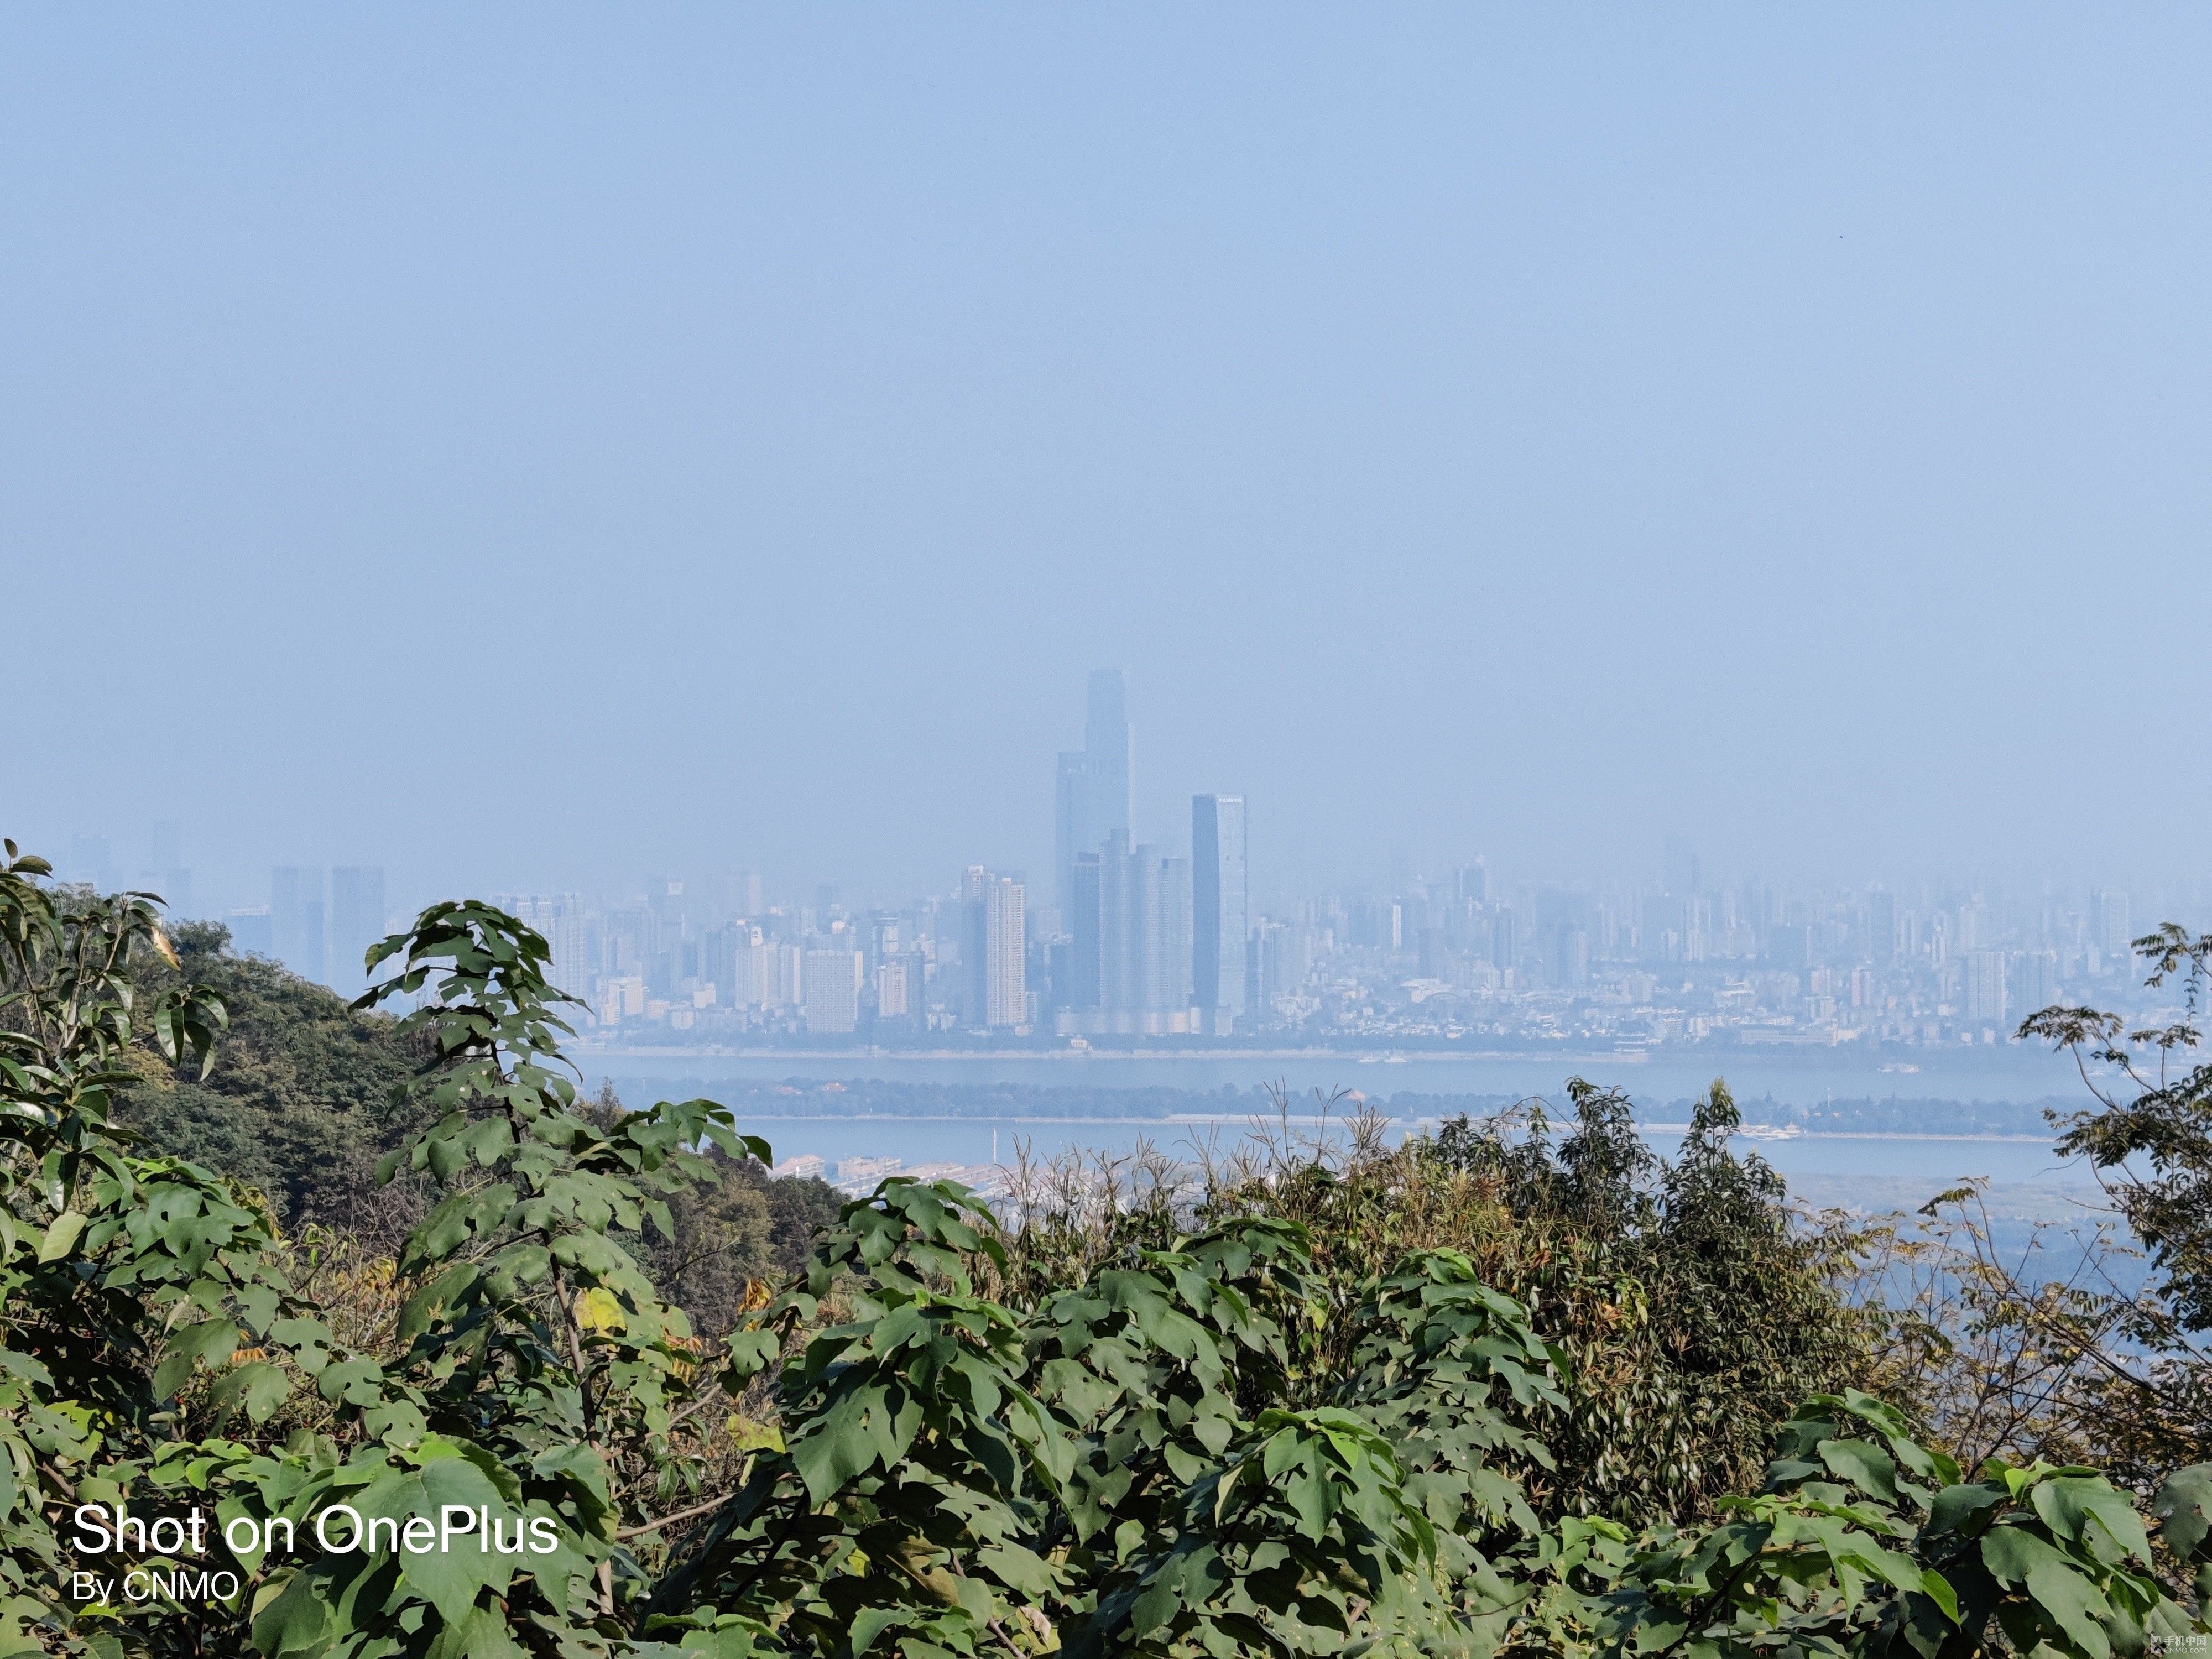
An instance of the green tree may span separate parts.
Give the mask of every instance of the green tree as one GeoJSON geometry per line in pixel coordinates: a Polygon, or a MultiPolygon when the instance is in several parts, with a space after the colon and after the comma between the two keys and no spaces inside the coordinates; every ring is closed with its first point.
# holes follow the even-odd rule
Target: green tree
{"type": "Polygon", "coordinates": [[[9,842],[0,864],[0,1524],[8,1598],[0,1606],[0,1651],[198,1650],[203,1621],[165,1601],[148,1620],[113,1635],[113,1608],[79,1605],[59,1577],[69,1560],[53,1518],[77,1504],[121,1505],[195,1478],[197,1442],[268,1422],[301,1378],[316,1376],[332,1358],[332,1337],[286,1273],[269,1212],[234,1184],[185,1158],[143,1155],[116,1120],[117,1100],[157,1063],[207,1076],[227,1012],[206,988],[189,983],[142,999],[135,979],[152,961],[179,967],[149,894],[102,896],[48,885],[49,866],[9,842]]]}
{"type": "Polygon", "coordinates": [[[1463,1118],[1444,1126],[1431,1147],[1443,1167],[1471,1176],[1510,1218],[1483,1259],[1492,1285],[1529,1306],[1565,1355],[1568,1413],[1546,1432],[1559,1473],[1537,1485],[1546,1511],[1605,1516],[1632,1525],[1699,1518],[1717,1499],[1756,1479],[1770,1435],[1801,1399],[1866,1382],[1871,1321],[1846,1303],[1838,1284],[1852,1242],[1846,1235],[1799,1227],[1781,1180],[1758,1158],[1736,1158],[1728,1144],[1740,1118],[1725,1084],[1717,1081],[1697,1109],[1676,1162],[1664,1167],[1644,1146],[1626,1093],[1573,1079],[1567,1088],[1576,1115],[1556,1146],[1540,1105],[1525,1117],[1477,1125],[1463,1118]]]}
{"type": "MultiPolygon", "coordinates": [[[[1771,1313],[1819,1267],[1776,1222],[1771,1179],[1727,1154],[1731,1108],[1717,1088],[1680,1163],[1650,1182],[1618,1098],[1581,1090],[1578,1132],[1560,1154],[1477,1136],[1340,1171],[1317,1164],[1218,1190],[1191,1231],[1165,1200],[1106,1223],[1055,1279],[1015,1262],[989,1212],[957,1187],[897,1179],[844,1206],[800,1272],[711,1349],[646,1273],[640,1252],[681,1231],[672,1206],[769,1157],[705,1100],[623,1113],[577,1097],[542,937],[489,905],[440,904],[372,954],[396,969],[362,1003],[410,1002],[394,1032],[419,1054],[428,1127],[382,1162],[433,1194],[396,1263],[404,1298],[390,1344],[368,1350],[339,1340],[265,1205],[205,1168],[138,1152],[112,1109],[159,1062],[207,1073],[224,1010],[195,984],[139,994],[177,963],[149,899],[58,891],[10,846],[0,889],[0,1087],[8,1185],[0,1233],[0,1528],[7,1577],[0,1653],[258,1651],[270,1659],[893,1655],[1443,1653],[2020,1653],[2104,1659],[2203,1631],[2176,1590],[2177,1566],[2212,1590],[2212,1465],[2179,1470],[2141,1515],[2094,1469],[1989,1462],[1970,1475],[1916,1440],[1897,1407],[1855,1390],[1818,1395],[1790,1419],[1757,1491],[1693,1503],[1679,1473],[1658,1476],[1651,1502],[1695,1511],[1638,1532],[1596,1511],[1639,1495],[1638,1462],[1669,1445],[1638,1426],[1594,1449],[1601,1395],[1576,1354],[1660,1367],[1674,1401],[1712,1401],[1820,1360],[1817,1320],[1778,1347],[1675,1314],[1619,1311],[1646,1291],[1771,1313]],[[80,1501],[147,1506],[189,1495],[228,1522],[337,1522],[361,1547],[237,1553],[243,1588],[214,1607],[80,1605],[58,1590],[58,1517],[80,1501]],[[477,1548],[416,1548],[401,1526],[434,1521],[477,1548]],[[765,1391],[772,1424],[733,1410],[765,1391]]],[[[1679,1408],[1669,1419],[1715,1470],[1735,1442],[1679,1408]]]]}
{"type": "Polygon", "coordinates": [[[345,1231],[386,1252],[394,1250],[420,1213],[419,1194],[412,1183],[380,1187],[374,1176],[378,1159],[428,1127],[426,1092],[417,1081],[425,1056],[387,1015],[349,1007],[337,994],[271,962],[233,954],[226,930],[212,923],[185,923],[172,936],[179,963],[173,969],[157,959],[140,964],[141,994],[158,995],[185,982],[204,986],[228,1011],[221,1066],[204,1079],[153,1066],[120,1097],[119,1119],[150,1142],[259,1189],[281,1223],[294,1231],[314,1223],[345,1231]]]}

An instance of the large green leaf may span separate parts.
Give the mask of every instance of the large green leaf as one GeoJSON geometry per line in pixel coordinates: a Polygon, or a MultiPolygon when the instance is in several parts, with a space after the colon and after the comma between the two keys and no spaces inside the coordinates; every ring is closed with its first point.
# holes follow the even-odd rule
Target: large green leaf
{"type": "Polygon", "coordinates": [[[1899,1501],[1894,1461],[1889,1452],[1867,1441],[1853,1439],[1824,1439],[1816,1447],[1823,1462],[1834,1474],[1887,1504],[1894,1504],[1899,1501]]]}
{"type": "Polygon", "coordinates": [[[2030,1491],[2034,1510],[2057,1535],[2081,1543],[2104,1559],[2118,1559],[2118,1553],[2132,1556],[2148,1567],[2151,1560],[2148,1541],[2143,1522],[2126,1498],[2101,1477],[2057,1476],[2043,1480],[2030,1491]]]}
{"type": "Polygon", "coordinates": [[[2177,1557],[2186,1561],[2197,1556],[2208,1538],[2212,1536],[2212,1463],[2198,1463],[2177,1470],[2165,1480],[2153,1498],[2152,1513],[2160,1520],[2160,1537],[2177,1557]]]}

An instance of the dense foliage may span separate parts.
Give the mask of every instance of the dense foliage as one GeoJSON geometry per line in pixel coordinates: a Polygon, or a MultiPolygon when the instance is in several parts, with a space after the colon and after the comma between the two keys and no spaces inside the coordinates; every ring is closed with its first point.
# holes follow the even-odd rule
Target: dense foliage
{"type": "Polygon", "coordinates": [[[1436,1146],[1353,1160],[1220,1170],[1203,1194],[1098,1194],[1079,1181],[1003,1229],[959,1188],[896,1180],[843,1210],[775,1294],[719,1292],[727,1336],[708,1342],[666,1288],[702,1265],[684,1235],[766,1148],[704,1099],[617,1113],[576,1090],[541,938],[487,905],[439,904],[372,955],[391,971],[363,1003],[403,1009],[387,1036],[416,1066],[379,1109],[419,1127],[374,1173],[418,1185],[423,1207],[392,1261],[282,1219],[252,1188],[135,1139],[117,1100],[209,1078],[228,1008],[164,939],[149,901],[57,890],[10,845],[0,878],[0,1082],[8,1185],[0,1218],[0,1540],[9,1577],[0,1651],[339,1656],[1147,1653],[2021,1651],[2110,1658],[2197,1630],[2179,1571],[2211,1556],[2212,1469],[2178,1473],[2142,1513],[2093,1470],[1993,1460],[1962,1471],[1893,1403],[1849,1386],[1860,1321],[1834,1295],[1831,1238],[1789,1228],[1771,1176],[1728,1155],[1731,1105],[1717,1088],[1674,1168],[1645,1168],[1617,1097],[1583,1089],[1565,1139],[1468,1127],[1436,1146]],[[165,1564],[236,1575],[145,1595],[71,1593],[72,1512],[88,1503],[155,1516],[202,1504],[240,1535],[296,1537],[165,1564]],[[1778,1429],[1772,1461],[1729,1495],[1751,1443],[1778,1429]],[[419,1516],[460,1547],[416,1549],[403,1527],[419,1516]]]}

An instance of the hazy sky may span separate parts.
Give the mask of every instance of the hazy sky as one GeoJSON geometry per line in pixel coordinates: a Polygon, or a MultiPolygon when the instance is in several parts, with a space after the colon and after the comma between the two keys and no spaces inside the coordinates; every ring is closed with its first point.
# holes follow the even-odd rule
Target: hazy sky
{"type": "Polygon", "coordinates": [[[1141,832],[1183,836],[1194,788],[1249,793],[1258,889],[1484,853],[1515,873],[1640,872],[1678,829],[1722,872],[2039,869],[2087,877],[2204,874],[2208,710],[2200,659],[2212,599],[2212,13],[2200,7],[1019,8],[890,7],[9,9],[0,29],[0,656],[8,718],[0,819],[19,840],[105,830],[131,865],[154,818],[179,817],[204,896],[244,902],[270,861],[386,862],[398,889],[570,884],[752,864],[784,890],[942,889],[971,860],[1048,872],[1053,751],[1079,743],[1085,670],[1128,671],[1141,832]]]}

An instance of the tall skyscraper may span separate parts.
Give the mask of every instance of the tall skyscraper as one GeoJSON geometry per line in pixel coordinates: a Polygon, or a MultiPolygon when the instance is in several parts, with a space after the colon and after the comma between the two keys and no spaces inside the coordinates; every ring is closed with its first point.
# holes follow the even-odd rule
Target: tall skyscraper
{"type": "Polygon", "coordinates": [[[1088,852],[1077,856],[1071,876],[1072,908],[1063,910],[1063,926],[1069,930],[1068,981],[1060,999],[1079,1019],[1102,1007],[1102,852],[1088,852]]]}
{"type": "Polygon", "coordinates": [[[984,1024],[995,1030],[1024,1027],[1028,1024],[1026,967],[1025,892],[1024,883],[1006,877],[996,876],[987,878],[982,895],[984,1024]]]}
{"type": "Polygon", "coordinates": [[[1160,858],[1152,847],[1131,847],[1126,830],[1109,836],[1102,896],[1107,914],[1103,933],[1102,989],[1115,1030],[1155,1035],[1188,1030],[1191,909],[1190,866],[1187,860],[1160,858]]]}
{"type": "Polygon", "coordinates": [[[732,878],[732,903],[738,915],[750,919],[760,915],[763,908],[763,895],[761,878],[757,868],[745,867],[736,871],[732,878]]]}
{"type": "Polygon", "coordinates": [[[1192,836],[1193,933],[1192,1000],[1206,1030],[1225,1031],[1245,1010],[1244,943],[1249,931],[1245,799],[1240,795],[1194,795],[1192,836]]]}
{"type": "Polygon", "coordinates": [[[2006,953],[1994,949],[1978,949],[1966,952],[1964,960],[1965,1014],[1967,1019],[2002,1024],[2007,1014],[2006,953]]]}
{"type": "Polygon", "coordinates": [[[975,866],[967,867],[963,884],[962,966],[965,988],[962,1017],[964,1024],[981,1029],[1010,1029],[1027,1024],[1025,886],[1020,880],[975,866]]]}
{"type": "Polygon", "coordinates": [[[272,870],[270,913],[271,950],[276,958],[301,977],[319,982],[325,981],[327,970],[325,944],[324,873],[319,867],[279,866],[272,870]]]}
{"type": "Polygon", "coordinates": [[[1480,906],[1487,902],[1486,866],[1479,857],[1473,864],[1462,866],[1457,871],[1455,896],[1460,903],[1480,906]]]}
{"type": "MultiPolygon", "coordinates": [[[[551,955],[548,968],[555,988],[578,997],[587,996],[596,973],[596,927],[579,900],[571,896],[558,902],[556,914],[544,931],[551,955]]],[[[718,982],[717,996],[726,1002],[726,981],[718,982]]]]}
{"type": "Polygon", "coordinates": [[[1085,853],[1098,851],[1116,830],[1127,836],[1133,823],[1133,739],[1127,717],[1125,682],[1119,669],[1093,671],[1088,683],[1085,749],[1059,754],[1055,781],[1055,892],[1065,925],[1073,906],[1073,874],[1075,860],[1085,853]]]}
{"type": "Polygon", "coordinates": [[[1077,1030],[1149,1036],[1182,1032],[1191,1030],[1192,875],[1189,860],[1161,858],[1152,847],[1131,847],[1126,831],[1115,831],[1101,854],[1079,858],[1073,884],[1079,900],[1073,920],[1068,1007],[1077,1030]]]}
{"type": "Polygon", "coordinates": [[[1074,869],[1078,860],[1097,850],[1089,831],[1088,758],[1085,751],[1060,751],[1057,757],[1055,783],[1055,896],[1064,927],[1070,927],[1077,902],[1073,887],[1074,869]]]}
{"type": "Polygon", "coordinates": [[[331,983],[341,991],[357,992],[366,984],[362,961],[368,948],[385,935],[385,872],[381,866],[336,866],[331,872],[330,962],[331,983]]]}
{"type": "Polygon", "coordinates": [[[1897,926],[1895,898],[1892,893],[1878,890],[1869,893],[1868,899],[1868,949],[1870,960],[1875,966],[1887,966],[1893,961],[1896,953],[1897,926]]]}
{"type": "Polygon", "coordinates": [[[1126,691],[1123,673],[1118,669],[1093,671],[1088,684],[1085,748],[1088,765],[1089,830],[1096,846],[1117,833],[1133,835],[1133,738],[1126,712],[1126,691]]]}
{"type": "Polygon", "coordinates": [[[966,867],[961,879],[958,942],[961,991],[959,1012],[962,1023],[968,1027],[985,1026],[988,993],[986,965],[988,952],[984,900],[987,875],[985,866],[979,865],[966,867]]]}
{"type": "Polygon", "coordinates": [[[2124,965],[2131,954],[2132,941],[2129,895],[2125,891],[2103,890],[2094,895],[2093,915],[2093,943],[2108,957],[2108,969],[2115,962],[2124,965]]]}
{"type": "Polygon", "coordinates": [[[1510,970],[1517,965],[1518,950],[1516,916],[1511,909],[1501,907],[1493,918],[1492,932],[1492,963],[1501,970],[1510,970]]]}

